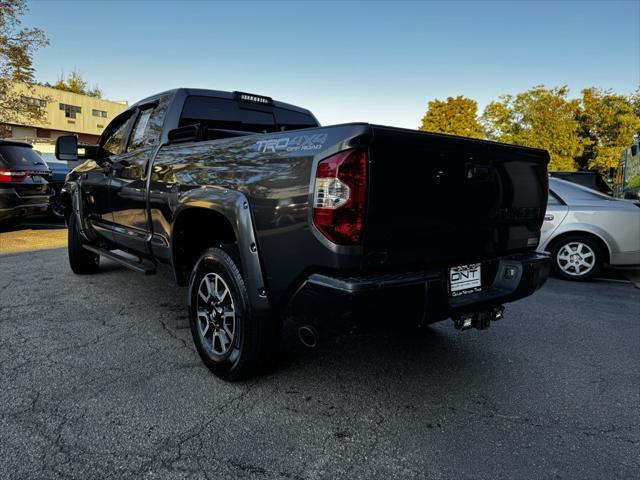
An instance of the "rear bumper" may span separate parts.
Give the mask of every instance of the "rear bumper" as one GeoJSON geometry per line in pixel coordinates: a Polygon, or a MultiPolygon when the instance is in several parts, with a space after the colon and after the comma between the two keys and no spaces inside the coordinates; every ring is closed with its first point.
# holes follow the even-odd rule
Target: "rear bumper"
{"type": "Polygon", "coordinates": [[[15,218],[33,216],[46,214],[48,210],[51,196],[53,192],[50,190],[44,195],[37,195],[21,196],[12,188],[0,188],[0,221],[15,218]]]}
{"type": "Polygon", "coordinates": [[[547,254],[531,253],[500,258],[483,264],[483,285],[481,291],[452,298],[449,292],[448,269],[439,269],[427,271],[357,276],[331,276],[313,273],[297,290],[288,306],[287,316],[299,325],[310,325],[319,330],[335,333],[360,331],[378,327],[427,324],[473,312],[482,312],[530,295],[543,285],[549,275],[550,258],[547,254]],[[508,279],[505,274],[508,267],[513,277],[508,279]]]}

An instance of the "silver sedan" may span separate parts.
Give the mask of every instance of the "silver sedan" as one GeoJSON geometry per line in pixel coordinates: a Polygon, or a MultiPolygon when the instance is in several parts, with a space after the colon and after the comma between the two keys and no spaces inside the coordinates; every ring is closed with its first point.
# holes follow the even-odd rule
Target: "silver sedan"
{"type": "Polygon", "coordinates": [[[551,252],[553,258],[552,267],[555,274],[560,277],[571,280],[586,280],[598,274],[604,264],[619,266],[640,265],[640,207],[629,201],[611,198],[594,190],[554,178],[549,178],[549,199],[544,222],[541,231],[541,238],[538,250],[551,252]]]}

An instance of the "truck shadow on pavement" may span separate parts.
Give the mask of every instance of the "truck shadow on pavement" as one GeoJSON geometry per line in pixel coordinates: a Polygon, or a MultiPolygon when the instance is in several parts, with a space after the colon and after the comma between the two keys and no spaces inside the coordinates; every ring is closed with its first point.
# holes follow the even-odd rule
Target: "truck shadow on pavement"
{"type": "MultiPolygon", "coordinates": [[[[290,376],[313,377],[327,375],[352,379],[364,384],[376,383],[380,377],[392,377],[409,382],[422,381],[444,385],[451,381],[459,385],[462,379],[482,379],[485,388],[487,381],[494,380],[494,367],[503,366],[504,355],[486,348],[488,339],[490,347],[505,326],[510,330],[513,326],[507,309],[507,319],[493,323],[489,330],[461,332],[454,330],[450,319],[426,327],[418,331],[399,328],[360,334],[328,338],[312,349],[302,346],[290,324],[285,332],[279,357],[272,368],[259,381],[271,382],[280,378],[284,381],[290,376]]],[[[158,275],[147,277],[131,271],[113,262],[102,260],[98,276],[83,276],[95,289],[104,288],[119,298],[119,303],[132,306],[148,302],[147,311],[153,314],[142,328],[146,331],[157,331],[159,318],[162,330],[192,350],[194,362],[208,375],[205,365],[201,364],[191,338],[186,303],[187,289],[176,287],[172,276],[166,271],[158,275]],[[103,279],[108,279],[107,285],[102,285],[103,279]],[[112,280],[118,285],[113,289],[112,280]]],[[[222,382],[210,373],[210,383],[222,382]]],[[[591,282],[606,285],[607,281],[595,280],[591,282]]],[[[123,307],[119,314],[126,314],[128,309],[123,307]]],[[[171,351],[166,350],[169,363],[171,351]]]]}
{"type": "MultiPolygon", "coordinates": [[[[284,333],[282,347],[277,360],[273,366],[263,377],[251,380],[260,383],[278,381],[287,382],[294,378],[296,382],[327,375],[354,379],[364,385],[377,384],[380,377],[394,376],[397,382],[437,382],[442,385],[447,383],[447,378],[456,378],[463,369],[470,375],[483,361],[482,342],[480,337],[487,332],[470,331],[463,334],[453,329],[451,321],[447,320],[418,331],[398,328],[368,333],[328,338],[312,349],[305,347],[299,343],[295,330],[290,327],[284,333]]],[[[150,301],[148,308],[156,313],[144,329],[152,332],[157,325],[157,319],[162,319],[162,329],[171,336],[178,339],[193,351],[193,360],[208,375],[211,384],[222,382],[207,371],[205,366],[201,364],[191,338],[186,303],[187,288],[177,288],[168,272],[147,278],[109,261],[102,261],[100,269],[101,275],[90,282],[98,288],[103,278],[119,278],[117,294],[123,304],[139,304],[142,299],[163,298],[160,302],[150,301]]],[[[483,378],[491,374],[491,370],[483,369],[483,378]]],[[[171,356],[171,351],[167,350],[167,357],[171,356]]]]}

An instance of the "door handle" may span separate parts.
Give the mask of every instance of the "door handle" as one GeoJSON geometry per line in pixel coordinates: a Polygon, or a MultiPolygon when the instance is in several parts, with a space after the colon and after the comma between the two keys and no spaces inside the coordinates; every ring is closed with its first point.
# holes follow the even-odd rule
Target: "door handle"
{"type": "Polygon", "coordinates": [[[553,216],[555,215],[550,214],[546,214],[544,218],[545,221],[553,221],[555,217],[553,216]]]}

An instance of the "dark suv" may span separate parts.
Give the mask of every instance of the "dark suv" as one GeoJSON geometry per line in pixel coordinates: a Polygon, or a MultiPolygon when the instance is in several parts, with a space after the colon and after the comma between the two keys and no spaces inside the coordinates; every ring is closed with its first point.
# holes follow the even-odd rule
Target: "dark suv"
{"type": "Polygon", "coordinates": [[[30,145],[26,143],[4,140],[0,140],[0,222],[12,219],[22,218],[35,215],[47,214],[52,191],[49,182],[51,178],[51,172],[46,164],[30,145]]]}
{"type": "Polygon", "coordinates": [[[561,171],[549,172],[550,177],[557,178],[577,184],[600,192],[613,197],[613,190],[603,178],[600,173],[592,171],[577,171],[573,172],[561,171]]]}

